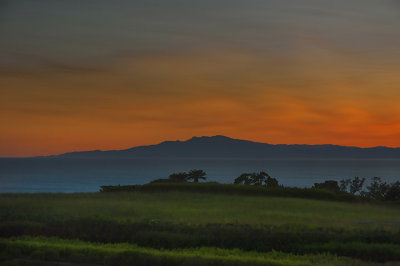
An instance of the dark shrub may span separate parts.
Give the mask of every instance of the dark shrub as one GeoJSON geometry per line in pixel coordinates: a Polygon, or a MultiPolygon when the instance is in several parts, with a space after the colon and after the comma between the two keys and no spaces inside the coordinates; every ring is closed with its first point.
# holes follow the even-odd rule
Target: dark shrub
{"type": "Polygon", "coordinates": [[[367,185],[367,192],[362,193],[362,196],[372,200],[383,200],[385,199],[385,195],[389,189],[390,186],[385,182],[382,181],[380,177],[374,177],[372,180],[372,181],[368,187],[367,185]]]}
{"type": "Polygon", "coordinates": [[[135,190],[137,186],[133,185],[122,185],[124,186],[119,185],[115,186],[109,185],[107,186],[101,186],[100,188],[100,192],[122,192],[133,191],[135,190]]]}
{"type": "Polygon", "coordinates": [[[258,173],[244,173],[234,180],[234,184],[242,184],[247,185],[264,186],[270,188],[274,188],[279,187],[278,180],[274,178],[271,177],[271,176],[264,172],[260,172],[258,173]]]}
{"type": "Polygon", "coordinates": [[[399,201],[400,199],[400,181],[394,182],[396,183],[391,184],[387,191],[385,195],[385,200],[395,201],[399,201]]]}
{"type": "Polygon", "coordinates": [[[364,197],[371,200],[376,200],[395,201],[399,201],[400,199],[400,181],[391,184],[387,184],[387,183],[382,181],[379,177],[374,177],[372,182],[371,183],[367,188],[367,192],[363,192],[362,195],[364,197]]]}
{"type": "Polygon", "coordinates": [[[265,181],[265,186],[269,188],[275,188],[279,186],[278,180],[269,176],[268,176],[266,180],[265,181]]]}
{"type": "Polygon", "coordinates": [[[169,180],[177,182],[187,182],[189,175],[185,172],[182,172],[178,173],[174,173],[169,176],[169,180]]]}
{"type": "Polygon", "coordinates": [[[340,189],[337,181],[332,180],[328,180],[322,183],[314,183],[313,188],[318,189],[323,189],[331,191],[336,193],[340,192],[340,189]]]}
{"type": "Polygon", "coordinates": [[[161,183],[167,183],[176,182],[175,180],[167,179],[158,179],[151,181],[150,184],[161,183]]]}

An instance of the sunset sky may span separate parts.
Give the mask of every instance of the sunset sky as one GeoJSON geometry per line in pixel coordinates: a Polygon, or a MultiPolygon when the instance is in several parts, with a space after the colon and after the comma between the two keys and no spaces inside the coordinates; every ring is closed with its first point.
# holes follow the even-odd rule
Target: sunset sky
{"type": "Polygon", "coordinates": [[[225,135],[231,137],[275,144],[334,144],[366,147],[375,146],[400,147],[400,2],[396,0],[186,0],[102,0],[92,1],[70,0],[2,0],[0,4],[0,157],[46,155],[80,150],[109,149],[122,149],[140,145],[154,144],[166,140],[184,140],[194,136],[225,135]]]}

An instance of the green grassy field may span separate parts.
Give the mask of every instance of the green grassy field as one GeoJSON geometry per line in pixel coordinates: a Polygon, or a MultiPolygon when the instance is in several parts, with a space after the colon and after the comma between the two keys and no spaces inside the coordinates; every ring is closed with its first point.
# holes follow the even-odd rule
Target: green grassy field
{"type": "Polygon", "coordinates": [[[44,221],[52,219],[92,218],[110,219],[120,221],[133,221],[156,220],[165,222],[199,224],[214,223],[267,224],[305,224],[313,226],[331,226],[364,227],[376,226],[388,228],[400,228],[400,208],[366,203],[349,203],[292,198],[272,197],[267,198],[246,196],[175,192],[161,193],[133,193],[105,193],[69,194],[6,194],[0,195],[1,221],[12,220],[44,221]]]}
{"type": "Polygon", "coordinates": [[[283,197],[271,197],[171,191],[153,193],[137,192],[58,194],[0,194],[0,241],[3,251],[0,258],[10,265],[25,265],[29,262],[41,261],[97,264],[126,265],[136,261],[137,265],[376,265],[384,262],[389,265],[399,265],[400,257],[400,209],[398,205],[388,205],[359,202],[345,202],[283,197]]]}

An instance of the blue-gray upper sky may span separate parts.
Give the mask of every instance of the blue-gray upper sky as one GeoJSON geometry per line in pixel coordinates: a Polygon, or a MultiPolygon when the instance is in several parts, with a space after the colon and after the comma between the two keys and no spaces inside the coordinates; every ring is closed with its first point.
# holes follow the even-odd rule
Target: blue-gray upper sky
{"type": "Polygon", "coordinates": [[[3,0],[0,23],[0,63],[2,67],[42,64],[46,62],[73,64],[96,64],[122,54],[158,51],[190,50],[216,46],[238,47],[266,53],[297,54],[314,47],[333,50],[339,53],[370,53],[379,57],[390,53],[389,57],[381,60],[391,60],[394,54],[399,55],[400,39],[400,3],[396,0],[303,0],[299,1],[287,0],[203,0],[148,0],[144,1],[106,0],[87,1],[75,0],[3,0]]]}

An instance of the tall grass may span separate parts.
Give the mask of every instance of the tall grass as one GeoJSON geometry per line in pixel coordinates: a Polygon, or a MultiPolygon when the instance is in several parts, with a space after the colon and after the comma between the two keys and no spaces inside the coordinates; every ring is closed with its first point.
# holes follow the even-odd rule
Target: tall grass
{"type": "Polygon", "coordinates": [[[7,260],[15,258],[28,258],[39,261],[60,261],[82,263],[98,263],[104,265],[196,265],[233,265],[267,265],[282,266],[333,265],[377,265],[352,259],[341,258],[331,255],[326,254],[320,255],[295,255],[278,252],[261,253],[253,252],[248,252],[237,249],[227,250],[228,249],[210,248],[204,247],[193,249],[160,250],[156,249],[139,247],[135,245],[123,243],[117,244],[98,244],[79,241],[65,240],[54,238],[39,238],[26,237],[22,238],[0,239],[0,262],[7,263],[7,260]]]}

